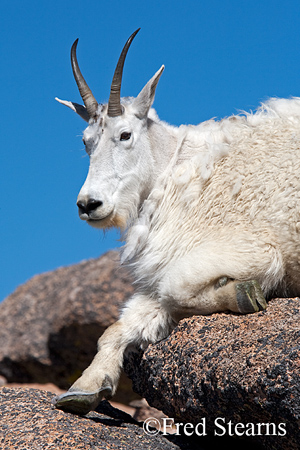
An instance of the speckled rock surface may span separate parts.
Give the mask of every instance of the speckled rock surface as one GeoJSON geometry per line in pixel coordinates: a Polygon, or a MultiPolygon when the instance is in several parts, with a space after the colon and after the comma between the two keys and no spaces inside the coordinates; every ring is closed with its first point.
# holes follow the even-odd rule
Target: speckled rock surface
{"type": "MultiPolygon", "coordinates": [[[[217,448],[236,450],[241,450],[241,441],[224,438],[198,437],[194,438],[183,435],[165,435],[153,428],[149,428],[151,435],[144,431],[142,422],[137,422],[129,415],[113,407],[106,401],[101,402],[96,412],[92,412],[82,417],[66,413],[52,407],[53,393],[34,389],[14,388],[2,387],[0,391],[0,450],[7,450],[59,450],[108,450],[112,449],[125,450],[209,450],[217,448]]],[[[253,450],[253,447],[242,442],[244,450],[253,450]]],[[[262,448],[255,446],[256,450],[260,450],[262,448]]]]}
{"type": "Polygon", "coordinates": [[[13,450],[17,449],[28,450],[45,450],[49,449],[78,450],[103,450],[117,449],[122,450],[175,450],[184,449],[188,450],[192,448],[187,444],[176,443],[176,438],[171,437],[170,440],[162,436],[147,436],[142,427],[128,415],[112,407],[106,402],[102,405],[102,412],[93,412],[83,417],[68,414],[53,408],[51,402],[53,394],[33,389],[18,389],[0,388],[0,412],[1,416],[0,427],[0,450],[13,450]]]}
{"type": "MultiPolygon", "coordinates": [[[[216,314],[209,316],[199,316],[183,320],[168,338],[148,348],[143,354],[130,356],[125,363],[126,371],[133,380],[133,388],[145,397],[150,405],[162,410],[168,416],[183,422],[198,423],[200,418],[205,418],[207,430],[216,431],[215,419],[224,418],[220,423],[223,427],[225,422],[242,423],[245,427],[238,427],[238,433],[243,432],[243,438],[247,438],[246,431],[248,423],[253,424],[255,437],[267,449],[299,449],[300,437],[300,299],[295,299],[276,299],[271,301],[266,311],[248,315],[216,314]],[[275,423],[269,427],[269,432],[265,426],[258,430],[257,423],[275,423]]],[[[219,433],[224,431],[217,427],[219,433]]]]}
{"type": "MultiPolygon", "coordinates": [[[[132,293],[131,279],[126,269],[119,266],[119,252],[112,251],[97,259],[85,261],[81,263],[36,276],[20,287],[0,304],[0,374],[6,377],[9,382],[24,382],[53,383],[64,389],[68,388],[88,365],[96,352],[96,343],[102,332],[118,318],[120,308],[132,293]]],[[[126,382],[123,378],[121,387],[126,382]]]]}

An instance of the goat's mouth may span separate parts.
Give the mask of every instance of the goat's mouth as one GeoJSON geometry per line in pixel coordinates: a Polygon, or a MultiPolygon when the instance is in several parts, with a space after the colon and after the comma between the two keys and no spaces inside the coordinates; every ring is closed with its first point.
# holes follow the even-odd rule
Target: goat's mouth
{"type": "Polygon", "coordinates": [[[111,218],[114,214],[114,205],[109,203],[105,205],[100,201],[90,200],[87,204],[80,202],[77,203],[78,207],[78,211],[80,219],[92,224],[97,222],[101,223],[106,220],[111,218]]]}
{"type": "Polygon", "coordinates": [[[79,216],[81,220],[85,221],[93,227],[100,229],[107,229],[115,227],[123,230],[126,228],[127,218],[123,215],[117,212],[116,205],[112,202],[107,202],[103,204],[101,201],[91,200],[86,203],[80,199],[77,203],[79,216]]]}
{"type": "Polygon", "coordinates": [[[93,217],[89,217],[85,219],[90,226],[100,229],[119,228],[123,230],[126,228],[126,219],[120,215],[118,214],[113,210],[114,211],[110,212],[107,216],[101,218],[93,217]]]}
{"type": "Polygon", "coordinates": [[[88,224],[93,226],[102,227],[101,223],[102,224],[105,223],[107,221],[111,220],[114,214],[114,210],[107,215],[103,217],[99,217],[91,215],[86,218],[83,219],[86,220],[88,224]]]}

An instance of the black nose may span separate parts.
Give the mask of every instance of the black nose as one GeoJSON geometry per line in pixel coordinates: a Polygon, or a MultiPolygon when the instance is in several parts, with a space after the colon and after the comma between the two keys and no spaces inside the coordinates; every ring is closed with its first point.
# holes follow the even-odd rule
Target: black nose
{"type": "Polygon", "coordinates": [[[79,201],[78,200],[77,205],[81,213],[85,213],[88,214],[92,211],[93,211],[99,207],[102,206],[103,203],[104,202],[93,199],[89,199],[88,202],[79,201]]]}

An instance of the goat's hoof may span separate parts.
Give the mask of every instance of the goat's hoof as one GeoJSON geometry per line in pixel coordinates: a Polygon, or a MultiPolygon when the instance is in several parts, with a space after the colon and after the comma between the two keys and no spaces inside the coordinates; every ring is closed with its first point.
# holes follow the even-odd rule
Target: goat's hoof
{"type": "Polygon", "coordinates": [[[236,295],[239,312],[243,314],[252,313],[263,310],[267,309],[267,304],[261,288],[258,282],[254,280],[250,280],[252,281],[248,281],[237,283],[235,287],[236,289],[236,295]]]}
{"type": "Polygon", "coordinates": [[[67,392],[54,399],[54,404],[56,408],[68,412],[79,415],[84,415],[91,411],[95,409],[103,398],[107,398],[111,396],[112,391],[111,387],[106,387],[95,393],[84,392],[82,391],[75,391],[70,390],[67,392]]]}

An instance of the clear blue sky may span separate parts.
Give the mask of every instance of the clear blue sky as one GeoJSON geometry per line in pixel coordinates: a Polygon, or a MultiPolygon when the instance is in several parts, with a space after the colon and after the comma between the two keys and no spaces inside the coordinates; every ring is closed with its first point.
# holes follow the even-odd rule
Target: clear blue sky
{"type": "Polygon", "coordinates": [[[122,95],[135,95],[163,63],[166,69],[159,83],[154,106],[161,118],[173,124],[196,123],[210,118],[227,116],[240,110],[255,109],[260,102],[271,96],[285,97],[300,96],[300,1],[242,0],[148,1],[53,0],[48,2],[1,0],[0,10],[1,18],[0,36],[1,62],[1,127],[0,276],[0,300],[33,275],[102,254],[106,250],[119,246],[118,232],[112,231],[105,234],[89,227],[78,218],[76,203],[77,194],[86,176],[88,165],[81,138],[85,123],[67,108],[54,101],[55,96],[79,102],[80,98],[71,71],[69,53],[74,40],[79,36],[78,57],[83,73],[99,102],[107,101],[112,76],[119,53],[128,36],[137,28],[142,27],[129,52],[124,71],[122,95]]]}

